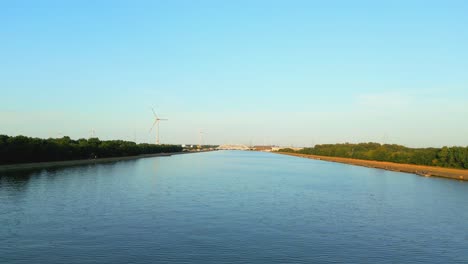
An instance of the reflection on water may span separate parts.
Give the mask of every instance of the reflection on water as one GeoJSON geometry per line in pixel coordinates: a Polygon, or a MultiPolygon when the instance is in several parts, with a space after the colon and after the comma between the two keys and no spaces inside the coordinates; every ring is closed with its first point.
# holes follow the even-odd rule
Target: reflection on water
{"type": "Polygon", "coordinates": [[[108,167],[112,170],[114,168],[116,163],[129,165],[136,162],[136,160],[122,160],[124,161],[101,163],[103,164],[89,164],[72,166],[62,167],[56,167],[40,169],[25,169],[6,171],[0,171],[0,189],[3,185],[9,188],[18,188],[18,192],[22,188],[27,186],[28,182],[31,180],[35,181],[40,180],[54,180],[55,177],[61,176],[64,171],[67,174],[71,173],[86,174],[91,174],[100,167],[108,167]]]}
{"type": "Polygon", "coordinates": [[[0,263],[300,263],[464,263],[468,258],[466,221],[468,213],[468,184],[449,180],[421,177],[413,175],[265,153],[226,151],[124,161],[111,164],[101,164],[42,170],[0,173],[0,263]]]}

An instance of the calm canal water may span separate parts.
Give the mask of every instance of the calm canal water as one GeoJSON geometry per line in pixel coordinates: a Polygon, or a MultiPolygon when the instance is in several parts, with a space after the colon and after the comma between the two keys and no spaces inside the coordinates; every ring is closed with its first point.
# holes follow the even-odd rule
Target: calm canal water
{"type": "Polygon", "coordinates": [[[406,174],[266,153],[224,151],[124,161],[111,164],[93,165],[32,172],[0,173],[0,263],[468,263],[468,183],[406,174]]]}

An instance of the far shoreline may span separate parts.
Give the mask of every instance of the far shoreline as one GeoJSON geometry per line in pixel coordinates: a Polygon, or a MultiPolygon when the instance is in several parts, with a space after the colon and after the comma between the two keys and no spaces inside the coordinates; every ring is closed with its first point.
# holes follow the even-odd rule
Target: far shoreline
{"type": "Polygon", "coordinates": [[[44,162],[24,163],[20,163],[4,165],[0,165],[0,172],[23,170],[43,169],[48,168],[66,167],[81,165],[94,164],[98,164],[114,162],[127,160],[131,160],[143,158],[158,157],[168,157],[173,155],[193,153],[197,152],[171,152],[169,153],[164,153],[146,154],[131,156],[114,157],[91,159],[74,160],[58,161],[44,162]]]}
{"type": "Polygon", "coordinates": [[[323,156],[285,152],[273,152],[279,154],[293,156],[312,159],[321,160],[340,163],[351,165],[362,166],[371,168],[384,169],[384,170],[400,172],[415,174],[420,176],[429,177],[438,177],[451,179],[464,181],[468,181],[468,170],[430,166],[407,164],[394,163],[390,162],[376,161],[357,159],[323,156]]]}

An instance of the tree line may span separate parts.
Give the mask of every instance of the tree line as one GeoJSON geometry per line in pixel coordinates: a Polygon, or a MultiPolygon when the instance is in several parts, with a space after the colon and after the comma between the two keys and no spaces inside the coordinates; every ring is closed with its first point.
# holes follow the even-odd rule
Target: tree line
{"type": "Polygon", "coordinates": [[[69,137],[42,139],[23,136],[14,136],[0,135],[0,164],[8,164],[21,163],[70,160],[81,159],[90,159],[110,157],[132,156],[137,155],[176,152],[182,152],[182,147],[178,145],[137,144],[134,142],[119,140],[101,140],[97,138],[83,139],[73,140],[69,137]]]}
{"type": "Polygon", "coordinates": [[[327,144],[317,145],[311,148],[306,148],[296,151],[289,149],[282,149],[278,151],[326,156],[381,161],[409,164],[424,165],[444,167],[468,169],[468,147],[453,147],[431,148],[409,148],[404,146],[393,144],[365,143],[354,144],[348,143],[342,144],[327,144]]]}

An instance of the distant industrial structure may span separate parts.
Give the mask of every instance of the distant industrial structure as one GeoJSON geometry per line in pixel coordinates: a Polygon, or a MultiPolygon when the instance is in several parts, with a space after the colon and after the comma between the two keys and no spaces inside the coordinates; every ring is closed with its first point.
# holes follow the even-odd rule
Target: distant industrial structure
{"type": "Polygon", "coordinates": [[[224,145],[221,145],[216,148],[219,150],[250,150],[251,148],[247,147],[249,146],[243,145],[235,145],[228,144],[224,145]]]}
{"type": "Polygon", "coordinates": [[[258,146],[254,146],[250,149],[257,151],[271,152],[273,147],[274,146],[262,145],[256,145],[258,146]]]}
{"type": "Polygon", "coordinates": [[[278,150],[287,148],[295,150],[295,151],[299,150],[303,149],[302,148],[282,146],[280,147],[281,146],[259,145],[258,146],[254,146],[250,149],[257,151],[269,152],[280,151],[278,150]]]}
{"type": "Polygon", "coordinates": [[[221,145],[216,148],[218,150],[244,150],[259,151],[268,152],[277,151],[281,149],[288,148],[295,150],[299,150],[303,148],[286,147],[263,145],[249,146],[238,144],[227,144],[225,145],[221,145]]]}

